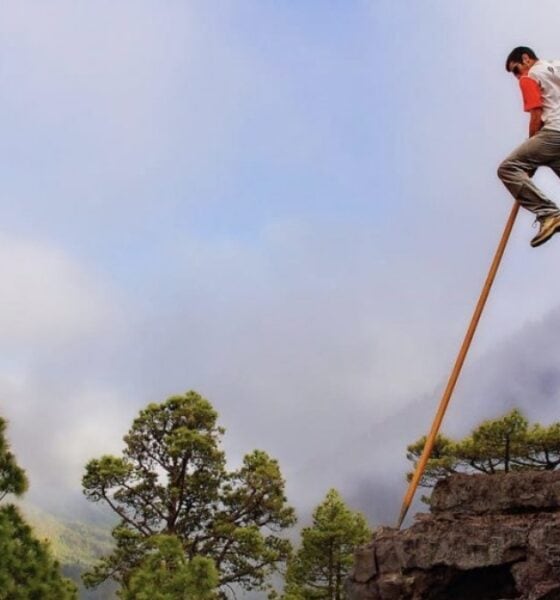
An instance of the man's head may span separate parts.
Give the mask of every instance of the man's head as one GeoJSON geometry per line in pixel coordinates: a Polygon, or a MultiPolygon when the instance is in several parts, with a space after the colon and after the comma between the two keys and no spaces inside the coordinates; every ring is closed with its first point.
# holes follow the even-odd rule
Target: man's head
{"type": "Polygon", "coordinates": [[[538,60],[538,58],[533,50],[528,47],[516,47],[511,51],[506,60],[506,71],[514,74],[518,78],[526,74],[529,70],[538,60]]]}

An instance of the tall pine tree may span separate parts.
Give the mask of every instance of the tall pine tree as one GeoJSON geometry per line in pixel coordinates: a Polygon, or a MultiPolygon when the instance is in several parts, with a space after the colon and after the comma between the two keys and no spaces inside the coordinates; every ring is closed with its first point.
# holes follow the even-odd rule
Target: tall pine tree
{"type": "Polygon", "coordinates": [[[348,575],[353,562],[353,554],[356,547],[368,541],[371,537],[371,532],[363,515],[348,508],[337,491],[332,488],[327,494],[325,500],[314,510],[312,526],[303,529],[301,537],[301,546],[289,562],[286,578],[286,585],[283,600],[344,600],[344,580],[348,575]]]}
{"type": "Polygon", "coordinates": [[[223,429],[217,425],[217,413],[206,399],[193,391],[175,396],[160,404],[151,404],[138,415],[125,439],[125,446],[122,457],[106,456],[90,461],[83,479],[84,492],[90,500],[107,504],[119,517],[120,521],[112,533],[116,543],[114,552],[102,560],[85,579],[87,585],[94,586],[108,578],[118,580],[124,593],[130,588],[132,576],[150,551],[149,545],[152,538],[162,534],[176,537],[180,542],[187,562],[199,557],[211,559],[219,573],[219,587],[238,586],[246,590],[266,590],[269,575],[289,557],[291,544],[277,534],[295,522],[294,510],[286,503],[283,480],[278,463],[262,451],[256,450],[245,456],[242,466],[234,471],[228,471],[220,442],[223,429]]]}

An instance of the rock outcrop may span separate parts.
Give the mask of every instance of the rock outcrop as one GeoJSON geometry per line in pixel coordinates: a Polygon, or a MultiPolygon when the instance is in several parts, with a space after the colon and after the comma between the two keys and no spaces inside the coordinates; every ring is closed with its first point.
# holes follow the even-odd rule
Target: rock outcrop
{"type": "Polygon", "coordinates": [[[347,582],[348,600],[502,600],[516,598],[522,600],[560,600],[560,472],[522,472],[496,475],[455,475],[438,483],[432,495],[431,514],[420,514],[413,525],[405,530],[384,527],[377,530],[371,543],[357,551],[353,573],[347,582]]]}

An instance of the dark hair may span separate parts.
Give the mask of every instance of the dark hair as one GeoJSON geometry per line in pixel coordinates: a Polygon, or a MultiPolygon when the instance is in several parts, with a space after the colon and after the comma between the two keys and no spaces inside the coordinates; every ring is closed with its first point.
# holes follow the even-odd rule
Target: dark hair
{"type": "Polygon", "coordinates": [[[513,49],[507,57],[505,65],[506,71],[510,72],[509,66],[510,62],[522,63],[522,56],[526,53],[530,59],[539,60],[535,53],[531,48],[521,46],[513,49]]]}

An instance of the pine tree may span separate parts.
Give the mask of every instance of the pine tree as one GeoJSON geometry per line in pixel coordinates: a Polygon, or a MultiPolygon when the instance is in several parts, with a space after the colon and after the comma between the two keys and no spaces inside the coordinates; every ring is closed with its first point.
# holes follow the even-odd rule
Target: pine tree
{"type": "MultiPolygon", "coordinates": [[[[423,487],[433,487],[437,481],[454,473],[482,473],[491,475],[495,473],[524,470],[555,470],[560,464],[560,423],[554,423],[546,427],[536,423],[531,426],[520,410],[514,410],[500,418],[485,421],[464,438],[457,441],[442,435],[438,436],[421,482],[423,487]]],[[[426,438],[424,437],[407,447],[407,458],[415,464],[422,452],[426,438]]],[[[409,480],[413,473],[408,473],[409,480]]]]}
{"type": "Polygon", "coordinates": [[[350,510],[336,490],[332,489],[327,493],[325,500],[314,510],[312,526],[303,529],[301,536],[301,546],[290,561],[287,570],[285,591],[282,600],[344,600],[344,580],[348,575],[353,562],[353,554],[356,547],[368,541],[372,535],[365,518],[361,513],[350,510]]]}
{"type": "Polygon", "coordinates": [[[125,439],[125,447],[122,457],[106,456],[90,461],[83,479],[84,492],[90,501],[106,503],[121,519],[113,534],[116,544],[114,552],[105,558],[85,578],[86,585],[94,586],[110,577],[118,580],[125,591],[130,584],[131,575],[148,553],[146,543],[154,536],[162,534],[175,536],[180,540],[187,562],[198,556],[212,560],[219,573],[219,584],[223,589],[234,584],[246,590],[265,589],[268,577],[290,555],[291,543],[275,534],[295,523],[294,510],[287,505],[279,465],[264,452],[255,450],[244,458],[242,467],[230,473],[225,466],[225,455],[218,445],[224,430],[217,425],[217,414],[208,401],[195,392],[174,396],[161,404],[151,404],[138,415],[125,439]]]}

